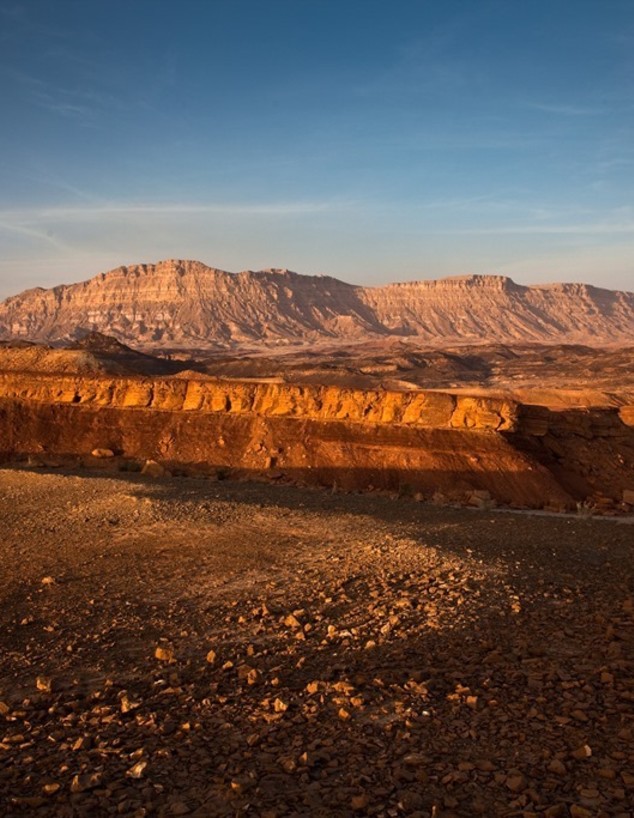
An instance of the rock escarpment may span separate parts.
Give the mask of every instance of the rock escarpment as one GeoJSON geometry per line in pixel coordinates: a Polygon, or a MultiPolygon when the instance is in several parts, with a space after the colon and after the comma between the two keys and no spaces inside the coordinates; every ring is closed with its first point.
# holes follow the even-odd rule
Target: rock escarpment
{"type": "Polygon", "coordinates": [[[61,458],[89,459],[94,451],[110,452],[122,464],[152,459],[173,470],[276,479],[354,489],[373,488],[466,500],[479,492],[500,502],[533,507],[548,505],[563,508],[600,492],[617,503],[631,483],[634,465],[634,431],[616,409],[553,411],[500,398],[471,396],[420,390],[398,392],[262,382],[258,383],[211,379],[125,377],[7,372],[0,374],[0,452],[6,460],[35,455],[41,462],[55,464],[61,458]]]}
{"type": "Polygon", "coordinates": [[[98,331],[147,348],[208,348],[256,342],[295,343],[328,339],[350,340],[373,337],[417,337],[429,342],[556,342],[600,344],[631,343],[634,339],[634,294],[605,290],[581,284],[524,287],[500,276],[468,276],[431,281],[421,281],[371,288],[354,286],[327,276],[304,276],[283,269],[231,274],[194,261],[171,260],[157,263],[122,267],[78,284],[29,290],[0,303],[0,338],[21,338],[48,342],[77,337],[88,331],[98,331]]]}
{"type": "Polygon", "coordinates": [[[179,412],[193,412],[295,419],[305,419],[437,429],[471,429],[481,431],[507,431],[516,428],[519,411],[518,404],[496,398],[459,396],[433,391],[392,392],[381,390],[364,390],[325,386],[246,382],[208,379],[204,380],[131,378],[103,378],[79,376],[38,375],[35,379],[28,373],[0,373],[0,394],[3,398],[47,404],[70,404],[80,406],[179,412]]]}

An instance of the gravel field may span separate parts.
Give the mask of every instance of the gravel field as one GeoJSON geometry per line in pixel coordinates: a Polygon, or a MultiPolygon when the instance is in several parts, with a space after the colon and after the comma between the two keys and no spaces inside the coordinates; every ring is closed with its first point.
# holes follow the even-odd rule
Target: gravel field
{"type": "Polygon", "coordinates": [[[287,486],[4,468],[0,470],[0,814],[4,816],[324,816],[539,816],[569,818],[634,816],[634,526],[606,520],[442,508],[370,494],[344,495],[287,486]]]}

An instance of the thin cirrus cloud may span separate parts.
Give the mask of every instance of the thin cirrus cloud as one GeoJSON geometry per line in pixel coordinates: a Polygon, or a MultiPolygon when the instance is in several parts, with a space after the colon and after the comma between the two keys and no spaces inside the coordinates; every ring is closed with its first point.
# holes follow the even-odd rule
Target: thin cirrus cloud
{"type": "Polygon", "coordinates": [[[628,222],[618,222],[612,223],[606,222],[559,225],[540,224],[508,225],[473,228],[454,228],[438,231],[445,235],[532,235],[596,235],[631,234],[634,238],[634,221],[628,222]]]}
{"type": "Polygon", "coordinates": [[[32,105],[55,115],[73,120],[76,124],[86,127],[96,127],[99,117],[106,112],[114,110],[121,111],[126,107],[122,98],[102,88],[88,88],[83,86],[71,87],[52,82],[21,70],[10,69],[3,71],[11,81],[21,89],[24,98],[32,105]]]}
{"type": "Polygon", "coordinates": [[[37,244],[44,244],[59,250],[68,251],[72,248],[68,244],[53,235],[45,229],[39,229],[26,223],[7,220],[0,215],[0,232],[10,233],[16,235],[21,238],[26,238],[37,244]]]}
{"type": "MultiPolygon", "coordinates": [[[[306,225],[304,217],[319,215],[331,220],[345,213],[351,222],[380,223],[395,216],[382,205],[368,201],[336,200],[231,203],[88,203],[84,205],[5,210],[0,210],[0,231],[36,245],[44,244],[59,251],[68,252],[79,242],[85,229],[108,244],[114,230],[123,229],[133,220],[147,229],[157,226],[164,230],[173,222],[174,226],[182,224],[182,219],[216,217],[225,222],[240,224],[243,219],[265,219],[267,224],[279,224],[293,217],[300,219],[297,226],[306,225]]],[[[438,200],[416,208],[411,213],[420,236],[553,236],[634,236],[634,220],[629,208],[617,210],[607,218],[599,219],[590,211],[568,212],[566,221],[558,221],[565,213],[546,209],[516,208],[508,201],[503,203],[482,195],[474,198],[438,200]],[[480,225],[454,223],[450,228],[432,218],[434,211],[450,211],[457,215],[474,209],[489,211],[480,225]],[[499,221],[493,216],[514,213],[515,220],[499,221]]]]}
{"type": "Polygon", "coordinates": [[[524,107],[545,113],[571,117],[596,116],[605,113],[605,109],[586,106],[580,106],[572,104],[561,103],[526,102],[524,107]]]}
{"type": "Polygon", "coordinates": [[[96,220],[106,217],[124,217],[129,215],[144,216],[219,215],[237,216],[250,215],[275,216],[297,215],[332,211],[342,211],[355,205],[351,202],[313,201],[258,203],[154,204],[105,204],[76,207],[62,207],[10,210],[0,211],[0,225],[7,229],[30,223],[53,222],[67,222],[72,223],[96,220]]]}

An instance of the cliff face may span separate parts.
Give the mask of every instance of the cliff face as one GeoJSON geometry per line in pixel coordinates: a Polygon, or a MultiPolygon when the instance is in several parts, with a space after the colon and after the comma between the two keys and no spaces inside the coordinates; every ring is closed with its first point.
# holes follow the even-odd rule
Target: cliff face
{"type": "Polygon", "coordinates": [[[495,276],[469,276],[438,281],[395,284],[380,288],[364,290],[364,300],[370,305],[381,324],[391,332],[416,336],[429,340],[436,338],[478,340],[531,341],[535,342],[559,339],[577,343],[608,343],[631,341],[634,337],[634,294],[604,290],[582,284],[563,284],[527,287],[516,284],[508,278],[495,276]]]}
{"type": "Polygon", "coordinates": [[[525,287],[498,276],[471,276],[435,281],[421,281],[375,288],[355,287],[333,278],[304,276],[286,271],[227,273],[193,261],[167,261],[156,264],[122,267],[79,284],[27,291],[0,303],[0,337],[48,341],[71,338],[88,331],[100,331],[127,342],[154,347],[208,347],[218,343],[312,341],[327,338],[355,339],[386,336],[415,336],[434,342],[530,341],[604,344],[634,341],[634,295],[575,284],[525,287]]]}
{"type": "Polygon", "coordinates": [[[204,380],[54,376],[5,373],[0,375],[0,397],[17,400],[47,404],[69,404],[94,408],[131,409],[193,413],[208,413],[349,422],[370,425],[399,425],[416,428],[465,429],[484,431],[507,431],[515,428],[519,412],[518,404],[497,398],[457,396],[439,392],[396,392],[350,389],[326,386],[298,386],[286,384],[204,380]]]}
{"type": "Polygon", "coordinates": [[[0,455],[8,460],[31,455],[54,464],[57,458],[89,458],[94,449],[111,450],[119,461],[155,459],[170,467],[206,472],[222,469],[240,475],[338,486],[355,490],[373,487],[395,491],[418,491],[430,498],[438,493],[464,502],[476,491],[487,491],[497,501],[539,507],[545,504],[564,506],[598,491],[618,502],[624,489],[631,489],[634,472],[634,431],[616,409],[553,411],[498,398],[465,396],[433,391],[400,392],[216,380],[42,374],[7,372],[0,374],[0,455]]]}

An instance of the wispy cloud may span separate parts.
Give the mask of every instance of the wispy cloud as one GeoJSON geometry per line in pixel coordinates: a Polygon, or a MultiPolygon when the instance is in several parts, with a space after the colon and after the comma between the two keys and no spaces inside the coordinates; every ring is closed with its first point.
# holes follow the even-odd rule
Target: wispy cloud
{"type": "Polygon", "coordinates": [[[53,247],[58,250],[67,251],[71,249],[70,246],[49,232],[44,229],[39,229],[30,225],[9,220],[7,220],[0,215],[0,232],[26,237],[33,240],[38,244],[43,243],[53,247]]]}
{"type": "Polygon", "coordinates": [[[22,177],[41,186],[42,185],[55,190],[60,190],[70,194],[77,199],[83,202],[89,202],[93,204],[100,204],[101,200],[97,196],[82,189],[73,184],[62,177],[46,169],[37,167],[31,172],[25,172],[22,177]]]}
{"type": "Polygon", "coordinates": [[[80,206],[6,210],[0,211],[0,218],[4,224],[17,224],[51,222],[81,222],[97,220],[106,217],[150,216],[217,215],[255,215],[270,216],[304,214],[347,210],[355,206],[354,201],[303,201],[248,203],[205,203],[199,204],[177,203],[154,204],[146,203],[116,203],[80,206]]]}
{"type": "Polygon", "coordinates": [[[604,222],[561,225],[537,224],[487,226],[472,228],[454,228],[438,231],[442,235],[576,235],[582,236],[587,235],[604,235],[629,234],[634,235],[634,221],[612,223],[604,222]]]}
{"type": "Polygon", "coordinates": [[[546,113],[569,117],[597,116],[606,113],[604,109],[592,107],[580,106],[572,104],[561,103],[526,102],[525,107],[546,113]]]}
{"type": "Polygon", "coordinates": [[[7,72],[12,79],[21,86],[25,95],[34,105],[60,116],[72,119],[84,127],[96,127],[99,117],[112,109],[120,111],[125,107],[122,99],[107,91],[93,88],[71,87],[53,83],[32,75],[23,71],[10,70],[7,72]]]}

